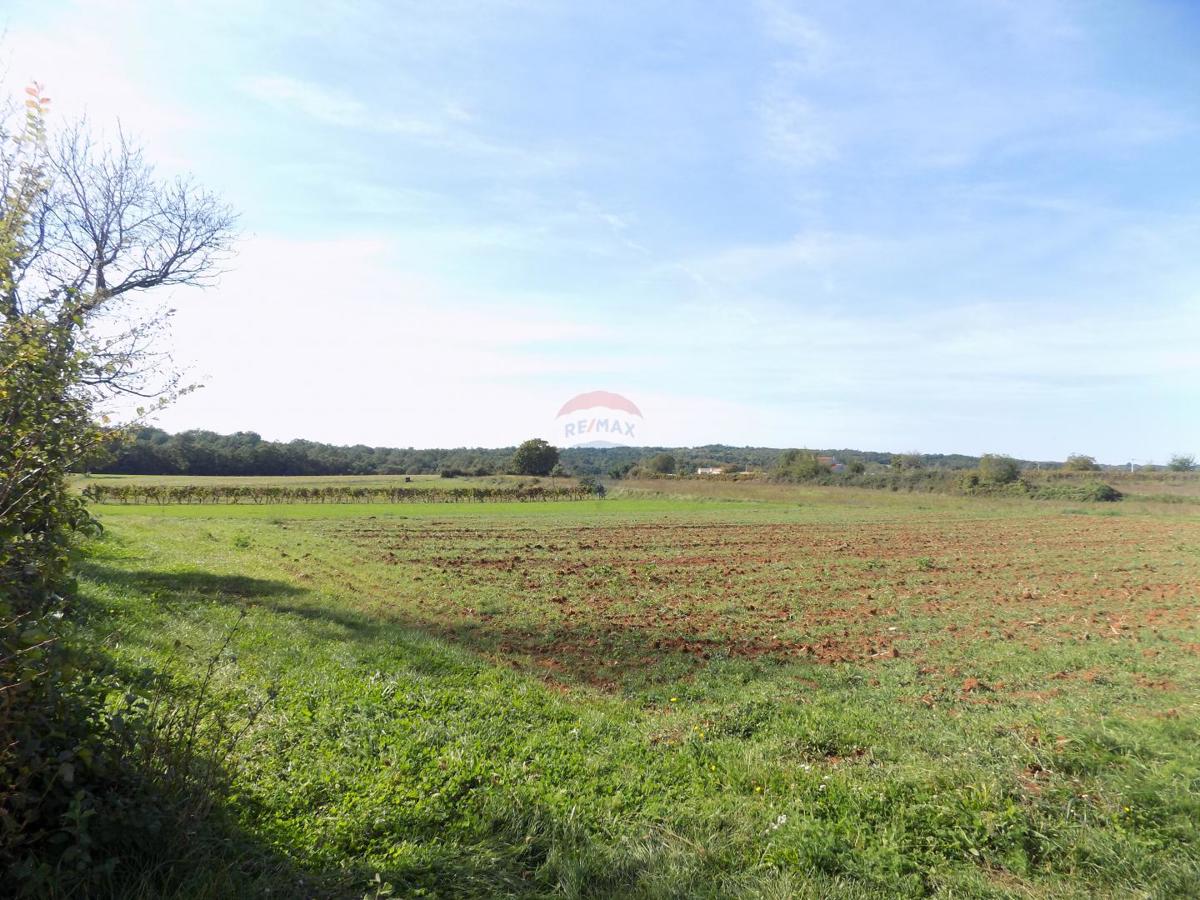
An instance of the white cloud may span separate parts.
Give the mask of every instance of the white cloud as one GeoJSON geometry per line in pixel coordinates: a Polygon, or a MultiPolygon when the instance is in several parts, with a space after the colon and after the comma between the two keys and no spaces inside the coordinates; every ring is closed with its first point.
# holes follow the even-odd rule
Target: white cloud
{"type": "Polygon", "coordinates": [[[283,108],[290,109],[324,124],[367,131],[377,131],[426,136],[440,134],[445,131],[441,124],[416,118],[406,118],[374,112],[368,104],[353,96],[322,86],[280,75],[254,77],[245,81],[245,90],[253,97],[283,108]]]}
{"type": "Polygon", "coordinates": [[[790,52],[790,65],[800,66],[809,71],[820,71],[830,63],[834,48],[834,43],[829,34],[811,18],[801,13],[785,0],[761,0],[756,4],[765,33],[774,41],[787,47],[790,52]]]}
{"type": "Polygon", "coordinates": [[[570,168],[578,162],[576,153],[554,146],[527,147],[489,137],[480,131],[483,123],[459,101],[430,96],[413,98],[410,102],[419,110],[413,114],[399,114],[383,104],[375,105],[349,92],[283,75],[273,74],[246,78],[241,88],[249,96],[280,109],[293,112],[324,125],[367,133],[394,135],[428,147],[491,161],[502,166],[507,174],[543,173],[570,168]]]}
{"type": "Polygon", "coordinates": [[[769,63],[769,74],[756,106],[766,156],[789,165],[807,167],[835,159],[839,152],[829,119],[825,117],[806,93],[805,82],[826,72],[830,65],[833,51],[831,38],[812,20],[796,11],[784,0],[761,0],[758,9],[765,34],[783,49],[782,55],[769,63]]]}
{"type": "Polygon", "coordinates": [[[759,105],[758,110],[762,125],[766,154],[772,158],[790,165],[809,167],[835,159],[839,153],[827,122],[808,100],[790,93],[788,88],[778,85],[769,89],[759,105]]]}

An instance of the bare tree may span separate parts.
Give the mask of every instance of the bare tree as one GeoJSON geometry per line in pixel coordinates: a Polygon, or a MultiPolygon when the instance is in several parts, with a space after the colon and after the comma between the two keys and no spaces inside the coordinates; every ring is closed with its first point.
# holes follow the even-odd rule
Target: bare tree
{"type": "Polygon", "coordinates": [[[101,391],[123,391],[145,395],[147,375],[159,369],[153,339],[171,313],[141,311],[132,315],[127,301],[154,289],[177,285],[204,285],[211,281],[230,252],[236,216],[213,194],[183,178],[161,179],[122,131],[113,145],[98,144],[83,121],[50,138],[43,137],[35,157],[0,130],[0,186],[6,199],[23,185],[35,184],[37,193],[24,221],[11,269],[0,281],[0,310],[7,321],[33,315],[55,329],[65,345],[77,350],[86,345],[90,364],[85,383],[101,391]]]}

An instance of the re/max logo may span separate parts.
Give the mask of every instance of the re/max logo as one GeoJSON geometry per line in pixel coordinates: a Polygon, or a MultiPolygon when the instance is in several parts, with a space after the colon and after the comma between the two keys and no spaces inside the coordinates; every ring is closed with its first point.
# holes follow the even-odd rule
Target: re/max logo
{"type": "Polygon", "coordinates": [[[564,427],[564,433],[566,437],[571,437],[602,433],[632,437],[634,433],[634,423],[617,419],[602,419],[594,418],[590,420],[584,419],[566,423],[564,427]]]}

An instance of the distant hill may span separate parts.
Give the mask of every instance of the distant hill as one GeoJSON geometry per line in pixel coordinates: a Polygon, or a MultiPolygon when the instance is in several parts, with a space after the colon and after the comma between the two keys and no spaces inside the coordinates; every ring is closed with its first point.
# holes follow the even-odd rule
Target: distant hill
{"type": "MultiPolygon", "coordinates": [[[[451,473],[483,475],[506,471],[515,447],[432,449],[372,447],[362,445],[342,446],[297,439],[288,442],[268,441],[252,431],[224,435],[200,430],[171,434],[158,428],[140,428],[104,458],[92,460],[90,472],[118,474],[179,474],[235,476],[302,475],[409,474],[451,473]]],[[[668,453],[676,458],[678,472],[689,473],[701,466],[737,465],[748,470],[770,470],[784,448],[746,447],[717,444],[697,447],[574,447],[561,450],[561,465],[569,474],[603,476],[636,465],[657,454],[668,453]]],[[[867,464],[886,465],[892,460],[892,452],[826,448],[808,448],[846,463],[859,460],[867,464]]],[[[919,454],[922,467],[964,470],[978,465],[978,457],[955,454],[919,454]]],[[[1020,461],[1026,467],[1056,468],[1060,463],[1020,461]]]]}

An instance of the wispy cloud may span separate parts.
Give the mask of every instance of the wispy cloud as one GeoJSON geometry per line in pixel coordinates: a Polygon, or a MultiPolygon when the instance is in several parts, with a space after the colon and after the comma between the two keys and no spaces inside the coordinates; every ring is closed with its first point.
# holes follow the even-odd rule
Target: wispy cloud
{"type": "Polygon", "coordinates": [[[376,95],[368,99],[349,92],[283,75],[262,75],[246,79],[242,85],[245,93],[257,100],[327,126],[370,134],[391,135],[452,153],[498,161],[509,167],[509,172],[528,171],[545,172],[569,167],[575,163],[574,155],[558,147],[528,147],[493,139],[480,132],[478,119],[459,100],[425,101],[421,110],[413,114],[398,114],[376,95]]]}
{"type": "Polygon", "coordinates": [[[779,162],[804,167],[831,160],[837,156],[836,142],[828,120],[805,92],[805,80],[824,73],[831,63],[833,43],[829,35],[812,20],[789,5],[786,0],[762,0],[758,5],[765,35],[776,45],[776,56],[770,64],[770,72],[757,103],[757,109],[766,155],[779,162]]]}
{"type": "Polygon", "coordinates": [[[417,118],[406,118],[373,110],[367,103],[355,96],[323,86],[280,75],[252,77],[245,82],[245,90],[250,96],[281,108],[295,112],[323,124],[350,129],[427,136],[444,134],[446,129],[443,122],[417,118]]]}
{"type": "Polygon", "coordinates": [[[767,154],[775,160],[798,166],[811,166],[834,159],[837,155],[836,145],[827,122],[808,100],[796,95],[784,84],[777,83],[767,89],[758,107],[767,154]]]}
{"type": "Polygon", "coordinates": [[[830,64],[834,48],[834,42],[831,36],[812,19],[786,0],[761,0],[756,5],[766,34],[773,41],[784,46],[788,50],[787,65],[811,72],[821,71],[830,64]]]}

